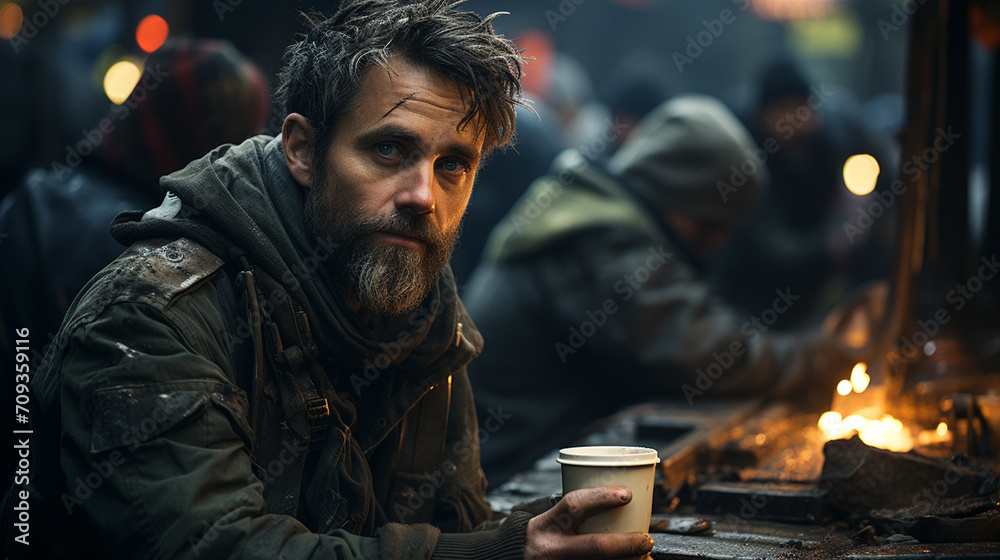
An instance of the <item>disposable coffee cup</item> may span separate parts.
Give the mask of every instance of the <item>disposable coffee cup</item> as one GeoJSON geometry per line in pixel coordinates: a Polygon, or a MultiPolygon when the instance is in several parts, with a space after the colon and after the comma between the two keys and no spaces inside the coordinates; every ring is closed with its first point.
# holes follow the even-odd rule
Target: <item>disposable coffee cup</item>
{"type": "Polygon", "coordinates": [[[603,511],[584,520],[577,528],[578,533],[648,532],[651,515],[653,487],[656,465],[659,461],[656,450],[642,447],[612,446],[586,446],[561,449],[557,461],[561,466],[563,494],[574,490],[612,485],[623,485],[632,492],[632,500],[626,505],[603,511]]]}

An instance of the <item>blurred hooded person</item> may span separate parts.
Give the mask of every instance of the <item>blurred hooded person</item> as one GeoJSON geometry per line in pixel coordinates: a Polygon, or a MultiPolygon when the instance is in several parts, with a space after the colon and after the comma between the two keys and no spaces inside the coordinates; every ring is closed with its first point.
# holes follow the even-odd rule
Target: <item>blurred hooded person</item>
{"type": "MultiPolygon", "coordinates": [[[[491,235],[483,262],[471,278],[465,304],[486,342],[483,354],[469,366],[482,430],[482,465],[492,485],[501,484],[551,450],[573,443],[586,426],[631,404],[665,398],[688,400],[738,395],[787,395],[802,391],[812,369],[797,351],[802,340],[764,336],[762,329],[715,298],[702,278],[704,264],[754,208],[768,178],[760,171],[739,188],[723,197],[716,184],[744,158],[753,141],[737,119],[717,99],[701,96],[682,96],[661,105],[647,116],[604,168],[572,150],[559,154],[548,175],[537,180],[491,235]]],[[[784,310],[794,304],[795,294],[778,293],[775,304],[784,310]]]]}
{"type": "Polygon", "coordinates": [[[93,142],[93,152],[82,158],[69,158],[46,169],[36,169],[0,203],[0,230],[9,236],[0,246],[0,261],[11,264],[0,271],[0,321],[6,335],[0,338],[1,355],[12,351],[13,328],[29,328],[36,351],[42,351],[60,325],[67,308],[89,279],[126,249],[110,233],[111,222],[120,211],[154,208],[163,200],[158,178],[177,170],[221,144],[242,141],[259,131],[271,109],[267,83],[258,68],[228,43],[222,41],[182,39],[169,41],[150,55],[135,89],[124,103],[114,106],[96,126],[103,136],[93,142]]]}

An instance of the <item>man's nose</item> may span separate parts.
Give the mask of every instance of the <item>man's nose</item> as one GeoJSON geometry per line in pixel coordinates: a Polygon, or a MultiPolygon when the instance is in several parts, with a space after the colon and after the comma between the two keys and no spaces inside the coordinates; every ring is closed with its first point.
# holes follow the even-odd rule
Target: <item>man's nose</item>
{"type": "Polygon", "coordinates": [[[406,176],[404,185],[395,198],[395,204],[398,209],[408,208],[417,214],[425,214],[435,211],[434,188],[435,177],[433,165],[424,164],[420,163],[412,166],[406,176]]]}

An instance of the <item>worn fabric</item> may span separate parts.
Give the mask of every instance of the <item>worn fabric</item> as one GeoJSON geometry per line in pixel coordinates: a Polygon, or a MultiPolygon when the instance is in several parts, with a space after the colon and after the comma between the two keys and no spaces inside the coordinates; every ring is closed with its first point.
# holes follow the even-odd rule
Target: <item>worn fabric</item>
{"type": "Polygon", "coordinates": [[[465,365],[479,352],[482,340],[458,299],[450,271],[445,270],[427,300],[411,316],[389,320],[351,317],[319,271],[336,241],[306,239],[294,183],[284,167],[280,141],[258,136],[238,146],[224,146],[162,181],[172,194],[154,211],[119,216],[114,229],[118,239],[134,241],[126,253],[95,277],[74,302],[58,335],[58,350],[48,354],[34,381],[33,496],[58,535],[56,557],[73,557],[83,547],[108,557],[135,558],[514,558],[523,553],[525,518],[513,519],[496,530],[463,535],[491,517],[478,458],[477,427],[465,365]],[[441,530],[452,531],[445,554],[435,554],[441,530]],[[496,555],[479,556],[484,541],[494,544],[496,555]]]}
{"type": "MultiPolygon", "coordinates": [[[[632,404],[658,399],[677,399],[693,403],[713,397],[788,394],[802,387],[809,366],[797,351],[806,341],[788,336],[765,336],[766,326],[734,311],[713,295],[701,275],[698,261],[661,216],[679,196],[674,188],[640,189],[572,150],[558,157],[548,175],[536,181],[491,236],[485,261],[473,275],[464,301],[487,342],[483,355],[469,368],[481,424],[483,466],[492,484],[500,484],[555,449],[574,443],[587,425],[632,404]]],[[[654,170],[670,159],[647,149],[650,161],[629,158],[631,168],[654,170]]],[[[774,299],[777,312],[794,305],[796,296],[781,286],[774,299]]],[[[729,139],[723,152],[731,159],[744,157],[729,139]]],[[[726,169],[728,163],[716,157],[702,157],[703,164],[726,169]]],[[[684,139],[680,135],[666,144],[670,150],[684,139]]],[[[711,183],[700,186],[718,196],[711,183]]]]}

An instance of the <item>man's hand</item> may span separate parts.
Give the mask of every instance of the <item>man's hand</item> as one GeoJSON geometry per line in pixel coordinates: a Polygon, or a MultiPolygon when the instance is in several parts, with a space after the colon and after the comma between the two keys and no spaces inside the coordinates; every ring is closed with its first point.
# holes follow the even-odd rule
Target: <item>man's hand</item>
{"type": "Polygon", "coordinates": [[[576,535],[576,528],[584,519],[601,511],[627,504],[632,498],[631,492],[623,486],[608,486],[577,490],[567,494],[550,510],[530,520],[527,527],[525,553],[525,560],[546,559],[563,559],[641,558],[652,550],[653,539],[647,533],[613,533],[576,535]]]}

